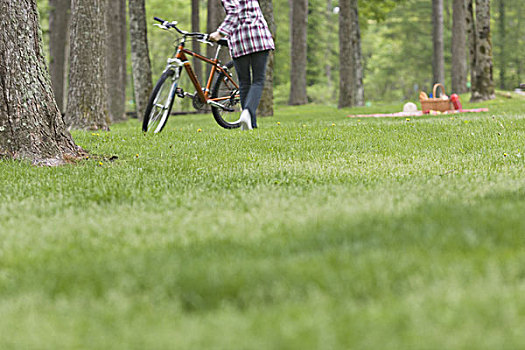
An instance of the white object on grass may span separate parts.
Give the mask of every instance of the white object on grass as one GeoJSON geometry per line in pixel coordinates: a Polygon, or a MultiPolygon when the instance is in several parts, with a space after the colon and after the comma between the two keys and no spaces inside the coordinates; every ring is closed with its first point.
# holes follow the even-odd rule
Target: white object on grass
{"type": "Polygon", "coordinates": [[[409,102],[405,104],[403,108],[403,112],[414,112],[418,111],[418,109],[417,105],[411,102],[409,102]]]}

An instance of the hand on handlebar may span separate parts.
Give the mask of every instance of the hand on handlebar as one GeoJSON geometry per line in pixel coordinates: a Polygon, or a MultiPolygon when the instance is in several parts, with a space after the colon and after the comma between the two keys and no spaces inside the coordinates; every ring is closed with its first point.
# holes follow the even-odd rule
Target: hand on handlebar
{"type": "Polygon", "coordinates": [[[210,41],[216,42],[224,38],[224,35],[217,31],[216,31],[208,35],[210,36],[208,37],[210,41]]]}

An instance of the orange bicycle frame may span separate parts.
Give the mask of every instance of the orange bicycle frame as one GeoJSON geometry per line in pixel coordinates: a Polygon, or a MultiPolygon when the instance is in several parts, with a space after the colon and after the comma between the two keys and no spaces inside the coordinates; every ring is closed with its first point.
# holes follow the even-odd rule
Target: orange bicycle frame
{"type": "Polygon", "coordinates": [[[211,101],[217,102],[231,98],[229,97],[216,98],[214,99],[210,98],[210,90],[213,79],[217,71],[221,71],[228,80],[234,85],[236,89],[240,89],[238,85],[234,80],[229,78],[230,76],[226,70],[219,65],[219,61],[217,57],[214,59],[210,59],[192,51],[188,50],[184,47],[184,43],[181,43],[178,47],[176,57],[178,59],[183,63],[184,67],[202,102],[207,103],[211,101]],[[207,63],[212,65],[212,67],[205,88],[203,89],[192,67],[191,62],[187,59],[186,55],[189,55],[207,63]]]}

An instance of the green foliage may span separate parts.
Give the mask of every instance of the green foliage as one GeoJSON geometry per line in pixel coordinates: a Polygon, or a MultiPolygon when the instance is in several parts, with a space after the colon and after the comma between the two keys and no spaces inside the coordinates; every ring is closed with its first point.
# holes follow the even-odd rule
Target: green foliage
{"type": "Polygon", "coordinates": [[[344,110],[320,106],[278,108],[275,117],[260,120],[260,129],[250,132],[220,130],[209,115],[170,119],[163,135],[144,137],[136,120],[116,126],[108,133],[74,132],[75,141],[92,152],[90,159],[62,168],[36,168],[21,162],[0,160],[0,314],[0,349],[169,349],[283,349],[328,348],[413,349],[424,343],[428,349],[480,349],[523,348],[525,320],[522,280],[525,272],[523,245],[524,220],[525,120],[520,99],[492,101],[490,114],[384,119],[347,118],[345,114],[399,110],[400,105],[344,110]]]}
{"type": "MultiPolygon", "coordinates": [[[[432,41],[431,3],[427,0],[366,0],[359,3],[365,73],[365,97],[372,101],[389,101],[416,100],[419,90],[429,91],[432,78],[432,41]]],[[[339,58],[338,51],[338,16],[328,9],[327,0],[309,0],[307,88],[310,101],[334,104],[337,100],[339,58]]],[[[525,7],[520,1],[497,0],[492,5],[494,55],[496,84],[500,86],[499,73],[504,62],[506,69],[505,88],[512,89],[523,80],[523,61],[521,53],[525,51],[523,23],[525,7]],[[500,26],[496,24],[499,18],[498,5],[500,1],[506,1],[506,36],[502,39],[500,26]]],[[[153,15],[179,21],[182,28],[190,30],[190,0],[149,0],[145,2],[147,8],[148,34],[154,81],[159,77],[166,63],[166,58],[172,55],[174,38],[167,33],[154,27],[153,15]]],[[[290,67],[293,58],[289,45],[289,0],[273,0],[275,20],[277,25],[276,41],[274,85],[276,93],[275,102],[287,103],[290,67]]],[[[452,0],[445,0],[445,47],[446,71],[450,72],[451,9],[452,0]]],[[[48,33],[47,0],[38,0],[44,33],[48,33]]],[[[201,30],[206,32],[206,1],[201,1],[201,30]]],[[[191,109],[188,101],[177,101],[176,109],[191,109]]],[[[446,74],[445,86],[450,87],[450,74],[446,74]]],[[[189,89],[191,85],[186,78],[181,84],[189,89]]],[[[131,84],[131,64],[128,68],[128,80],[131,84]]],[[[132,100],[131,85],[128,89],[129,100],[132,100]]],[[[331,6],[337,6],[339,1],[333,1],[331,6]]]]}

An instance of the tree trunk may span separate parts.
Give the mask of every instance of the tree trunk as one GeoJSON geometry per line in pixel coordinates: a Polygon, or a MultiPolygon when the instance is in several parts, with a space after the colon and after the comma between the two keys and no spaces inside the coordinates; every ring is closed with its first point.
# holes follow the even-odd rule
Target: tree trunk
{"type": "Polygon", "coordinates": [[[467,0],[467,5],[466,7],[467,11],[466,15],[467,33],[468,38],[469,58],[470,80],[470,86],[471,92],[473,87],[476,83],[476,77],[474,73],[475,72],[476,54],[477,49],[476,47],[477,43],[476,38],[476,24],[474,12],[474,0],[467,0]]]}
{"type": "Polygon", "coordinates": [[[106,26],[107,30],[106,45],[106,59],[107,83],[108,109],[111,122],[118,122],[126,119],[125,111],[126,93],[126,77],[125,72],[127,68],[126,63],[126,36],[122,34],[126,32],[126,21],[125,0],[110,0],[108,3],[108,10],[110,15],[106,16],[106,26]]]}
{"type": "MultiPolygon", "coordinates": [[[[265,83],[264,88],[261,99],[258,109],[257,115],[262,116],[273,116],[274,113],[273,106],[274,101],[273,96],[273,85],[274,63],[274,52],[270,51],[268,58],[265,83]]],[[[273,5],[272,0],[259,0],[260,6],[273,38],[275,42],[276,28],[273,11],[273,5]]]]}
{"type": "Polygon", "coordinates": [[[291,47],[290,92],[289,105],[302,105],[307,103],[306,77],[307,61],[307,33],[308,11],[308,0],[293,0],[290,10],[291,21],[290,34],[291,47]]]}
{"type": "Polygon", "coordinates": [[[151,65],[148,46],[145,7],[145,0],[129,0],[129,15],[132,71],[136,112],[139,119],[143,117],[152,89],[152,80],[151,65]]]}
{"type": "MultiPolygon", "coordinates": [[[[207,29],[208,33],[214,32],[219,26],[225,18],[225,11],[220,0],[208,0],[208,8],[207,25],[207,29]]],[[[228,50],[222,48],[219,56],[219,60],[225,64],[226,63],[231,60],[231,57],[228,50]]],[[[207,45],[207,51],[206,53],[208,57],[214,58],[217,49],[217,45],[211,46],[207,45]]],[[[208,77],[211,67],[211,66],[207,65],[206,74],[208,77]]]]}
{"type": "Polygon", "coordinates": [[[476,0],[476,41],[475,64],[473,73],[475,77],[475,85],[472,86],[472,92],[471,101],[475,102],[489,100],[495,98],[493,75],[492,47],[490,25],[490,0],[476,0]]]}
{"type": "Polygon", "coordinates": [[[506,15],[505,0],[499,0],[499,21],[498,19],[499,27],[499,32],[500,36],[499,41],[500,51],[499,53],[500,89],[504,90],[506,87],[506,68],[507,62],[505,49],[506,45],[506,15]]]}
{"type": "MultiPolygon", "coordinates": [[[[517,7],[517,14],[518,12],[517,20],[517,24],[516,28],[517,32],[517,37],[525,38],[525,33],[522,32],[523,24],[523,20],[524,16],[522,11],[523,7],[523,3],[522,5],[521,1],[517,7]]],[[[516,55],[516,60],[515,64],[517,68],[517,72],[516,76],[517,82],[520,86],[524,83],[521,77],[523,71],[524,61],[521,55],[516,55]]],[[[525,89],[525,87],[520,87],[524,89],[525,89]]]]}
{"type": "Polygon", "coordinates": [[[37,9],[36,0],[3,0],[0,4],[0,69],[0,157],[7,157],[17,159],[27,159],[38,165],[60,165],[72,157],[77,157],[81,150],[75,144],[65,125],[55,100],[50,78],[45,62],[37,9]]]}
{"type": "Polygon", "coordinates": [[[445,80],[444,57],[444,44],[443,33],[444,29],[443,18],[443,0],[432,0],[432,7],[433,11],[432,15],[433,29],[433,83],[440,83],[444,84],[445,80]]]}
{"type": "Polygon", "coordinates": [[[339,3],[340,8],[339,17],[339,57],[340,61],[339,102],[338,106],[341,108],[350,107],[354,105],[356,92],[355,91],[356,84],[355,69],[355,56],[353,52],[352,35],[352,31],[353,21],[352,23],[353,11],[352,6],[355,6],[356,0],[340,0],[339,3]]]}
{"type": "Polygon", "coordinates": [[[354,67],[352,67],[354,71],[355,83],[355,97],[354,102],[356,106],[364,106],[364,97],[363,70],[362,59],[361,38],[361,34],[359,22],[358,0],[352,0],[352,50],[354,54],[354,67]]]}
{"type": "Polygon", "coordinates": [[[71,0],[49,0],[50,11],[49,14],[49,33],[50,69],[51,80],[57,104],[61,112],[65,112],[66,107],[65,103],[67,80],[67,71],[69,47],[69,30],[70,16],[71,0]]]}
{"type": "MultiPolygon", "coordinates": [[[[333,16],[333,0],[326,0],[326,11],[325,13],[328,33],[332,33],[334,27],[332,22],[333,16]]],[[[327,84],[327,89],[330,91],[335,91],[334,86],[332,72],[332,67],[331,63],[328,58],[325,63],[325,73],[327,84]]],[[[324,45],[324,49],[326,53],[331,53],[332,51],[333,42],[330,40],[325,40],[324,45]]]]}
{"type": "MultiPolygon", "coordinates": [[[[200,32],[200,0],[191,0],[191,14],[192,32],[200,32]]],[[[193,64],[194,72],[200,80],[203,76],[202,73],[202,65],[201,60],[197,59],[198,58],[193,58],[193,64]]],[[[200,43],[197,41],[193,41],[192,48],[194,52],[200,54],[201,50],[200,49],[200,43]]]]}
{"type": "Polygon", "coordinates": [[[68,105],[65,120],[70,129],[103,130],[109,130],[108,103],[106,84],[107,80],[106,67],[106,24],[105,20],[108,0],[72,0],[71,46],[70,65],[69,75],[70,79],[68,94],[68,105]]]}
{"type": "Polygon", "coordinates": [[[466,25],[466,0],[453,0],[453,17],[452,40],[452,65],[451,69],[452,73],[452,91],[456,93],[463,93],[467,92],[467,68],[466,39],[467,30],[466,25]]]}

